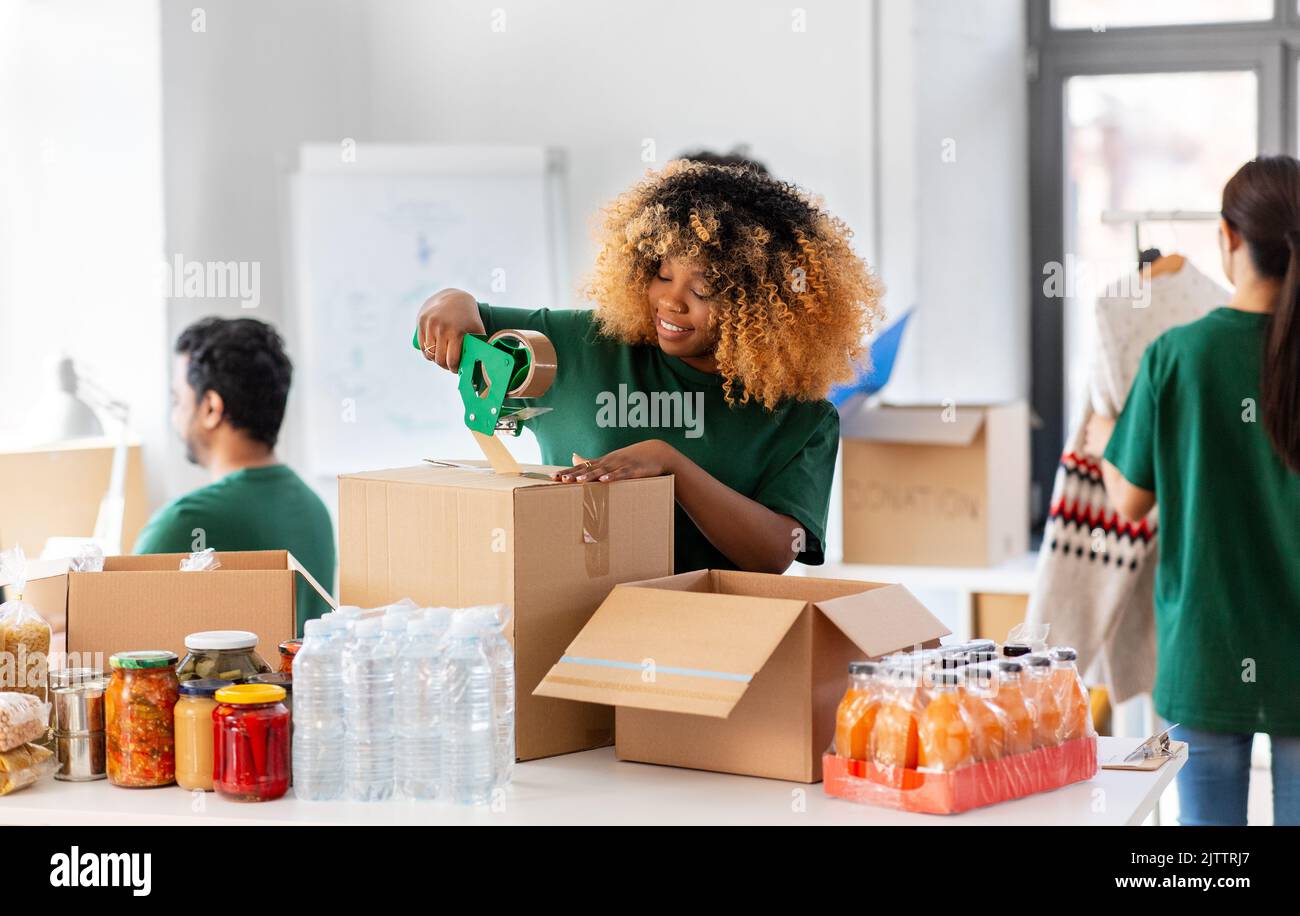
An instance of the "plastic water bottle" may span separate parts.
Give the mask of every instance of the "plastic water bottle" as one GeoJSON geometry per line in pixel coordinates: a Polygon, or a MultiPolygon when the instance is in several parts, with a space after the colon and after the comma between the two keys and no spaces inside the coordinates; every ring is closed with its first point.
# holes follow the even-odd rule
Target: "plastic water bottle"
{"type": "Polygon", "coordinates": [[[360,801],[384,800],[391,797],[394,782],[395,750],[394,716],[395,710],[395,656],[383,639],[381,620],[363,618],[356,623],[353,638],[344,650],[345,777],[348,797],[360,801]]]}
{"type": "Polygon", "coordinates": [[[494,786],[508,785],[511,780],[516,756],[515,746],[515,661],[512,646],[501,630],[506,609],[503,605],[476,608],[486,651],[493,669],[494,729],[494,786]]]}
{"type": "Polygon", "coordinates": [[[382,637],[387,648],[395,658],[399,656],[407,637],[407,630],[409,619],[407,609],[391,606],[382,619],[382,637]]]}
{"type": "Polygon", "coordinates": [[[484,804],[489,800],[494,781],[493,763],[494,737],[493,669],[483,644],[480,621],[472,614],[459,614],[454,617],[445,644],[443,659],[444,680],[443,709],[444,734],[443,743],[443,776],[450,799],[459,804],[484,804]]]}
{"type": "Polygon", "coordinates": [[[292,765],[295,797],[308,800],[332,800],[341,798],[344,792],[344,768],[343,667],[341,646],[332,639],[329,625],[319,620],[310,620],[305,623],[303,644],[294,660],[294,727],[292,741],[292,765]]]}
{"type": "Polygon", "coordinates": [[[396,792],[401,797],[411,799],[436,799],[442,791],[442,730],[443,674],[440,641],[443,634],[431,619],[411,620],[397,664],[397,697],[396,718],[398,754],[396,760],[396,792]]]}

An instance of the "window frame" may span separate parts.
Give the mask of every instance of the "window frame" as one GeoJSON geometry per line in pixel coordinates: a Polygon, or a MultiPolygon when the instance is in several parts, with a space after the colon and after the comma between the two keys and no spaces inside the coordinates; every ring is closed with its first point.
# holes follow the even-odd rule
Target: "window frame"
{"type": "Polygon", "coordinates": [[[1046,519],[1055,474],[1075,405],[1065,404],[1065,311],[1061,299],[1048,298],[1043,291],[1042,264],[1065,262],[1065,86],[1073,76],[1249,70],[1255,72],[1258,90],[1257,141],[1260,154],[1296,153],[1300,98],[1296,85],[1300,69],[1300,11],[1295,0],[1274,0],[1273,19],[1248,22],[1122,27],[1096,32],[1089,29],[1059,29],[1051,27],[1049,0],[1026,0],[1031,235],[1030,400],[1037,421],[1031,437],[1031,501],[1033,530],[1040,533],[1046,519]]]}

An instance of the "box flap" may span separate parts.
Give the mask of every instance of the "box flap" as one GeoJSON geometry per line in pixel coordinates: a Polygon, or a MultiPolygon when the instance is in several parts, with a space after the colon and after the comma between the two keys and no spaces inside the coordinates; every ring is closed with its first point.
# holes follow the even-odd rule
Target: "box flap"
{"type": "Polygon", "coordinates": [[[815,602],[815,606],[870,658],[876,658],[897,651],[910,649],[951,634],[950,630],[902,585],[886,585],[858,593],[815,602]]]}
{"type": "Polygon", "coordinates": [[[859,409],[842,418],[842,437],[847,438],[892,443],[968,446],[975,440],[985,420],[984,407],[961,405],[951,410],[938,405],[917,407],[899,407],[883,406],[859,409]]]}
{"type": "Polygon", "coordinates": [[[808,604],[802,600],[747,597],[621,585],[615,588],[533,693],[540,695],[604,704],[726,718],[808,604]]]}
{"type": "Polygon", "coordinates": [[[455,487],[464,489],[509,490],[540,486],[558,486],[567,485],[550,479],[550,474],[559,468],[537,465],[521,465],[522,475],[501,476],[495,473],[484,460],[442,461],[427,460],[425,464],[403,468],[385,469],[341,475],[339,479],[347,479],[455,487]]]}

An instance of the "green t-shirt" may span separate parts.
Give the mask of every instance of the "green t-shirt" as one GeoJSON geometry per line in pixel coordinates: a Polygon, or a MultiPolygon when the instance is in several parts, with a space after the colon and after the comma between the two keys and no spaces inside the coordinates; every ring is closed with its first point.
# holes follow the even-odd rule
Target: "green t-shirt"
{"type": "MultiPolygon", "coordinates": [[[[568,467],[575,452],[588,460],[647,439],[663,439],[730,488],[777,512],[793,517],[806,531],[800,563],[824,563],[825,528],[839,436],[839,416],[829,401],[787,401],[771,412],[756,404],[730,407],[725,403],[721,376],[698,370],[650,345],[629,346],[599,334],[591,310],[508,309],[480,304],[480,311],[488,333],[504,329],[529,329],[543,332],[556,347],[558,367],[556,380],[536,405],[554,409],[528,423],[539,439],[544,463],[568,467]]],[[[678,504],[675,516],[675,571],[737,568],[705,537],[678,504]]]]}
{"type": "MultiPolygon", "coordinates": [[[[332,590],[335,570],[335,542],[332,522],[323,501],[286,465],[273,465],[237,470],[215,482],[180,497],[160,509],[141,532],[134,546],[137,554],[189,552],[209,546],[219,551],[288,550],[325,589],[332,590]],[[196,529],[202,529],[202,541],[196,529]]],[[[297,634],[302,634],[304,621],[321,616],[329,605],[299,576],[297,599],[297,634]]]]}
{"type": "Polygon", "coordinates": [[[1154,697],[1157,712],[1167,720],[1205,731],[1300,735],[1300,475],[1289,471],[1272,448],[1259,414],[1261,354],[1268,316],[1220,307],[1196,322],[1170,330],[1150,345],[1104,456],[1130,483],[1155,492],[1160,512],[1159,551],[1155,593],[1157,669],[1154,697]]]}

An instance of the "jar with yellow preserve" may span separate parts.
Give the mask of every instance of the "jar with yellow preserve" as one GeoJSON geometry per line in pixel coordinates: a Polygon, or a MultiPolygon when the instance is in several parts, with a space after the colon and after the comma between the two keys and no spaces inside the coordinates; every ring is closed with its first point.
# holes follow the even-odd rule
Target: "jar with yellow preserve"
{"type": "Polygon", "coordinates": [[[219,706],[214,696],[217,690],[232,685],[231,681],[216,679],[197,679],[180,683],[179,696],[175,709],[175,770],[177,786],[189,790],[213,791],[214,723],[212,713],[219,706]]]}
{"type": "Polygon", "coordinates": [[[233,630],[216,630],[191,633],[184,639],[187,652],[178,669],[177,676],[180,681],[214,678],[242,683],[254,675],[271,672],[271,668],[256,651],[258,637],[254,632],[233,630]]]}

